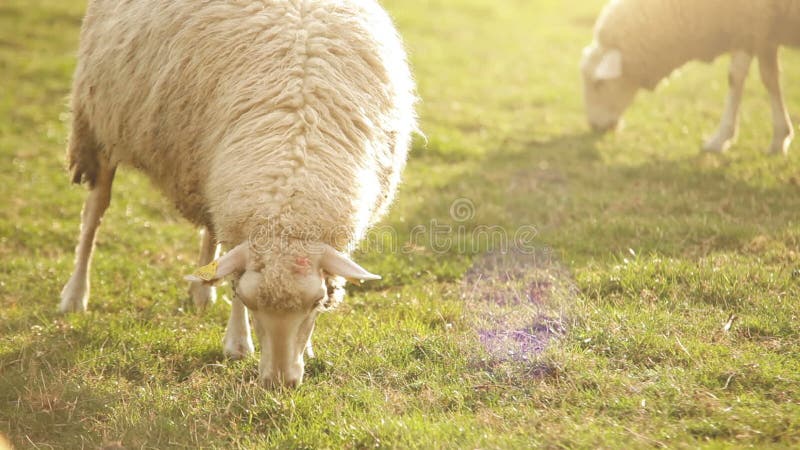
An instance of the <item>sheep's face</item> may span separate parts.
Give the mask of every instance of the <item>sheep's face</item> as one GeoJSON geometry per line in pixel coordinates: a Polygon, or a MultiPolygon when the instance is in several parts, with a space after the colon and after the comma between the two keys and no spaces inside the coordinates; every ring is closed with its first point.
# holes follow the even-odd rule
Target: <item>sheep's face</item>
{"type": "Polygon", "coordinates": [[[581,68],[583,79],[585,108],[588,120],[593,129],[600,131],[608,131],[616,128],[624,111],[634,99],[638,86],[624,75],[622,69],[622,55],[618,49],[606,49],[599,45],[593,44],[585,49],[581,64],[581,68]]]}
{"type": "Polygon", "coordinates": [[[276,310],[272,311],[260,310],[253,311],[254,323],[257,336],[260,342],[261,354],[259,366],[259,379],[266,387],[277,387],[282,386],[295,387],[302,383],[304,372],[304,354],[307,349],[310,356],[314,356],[311,350],[311,337],[319,310],[315,309],[304,309],[302,310],[276,310]]]}
{"type": "Polygon", "coordinates": [[[257,337],[260,341],[261,353],[259,368],[260,381],[267,386],[284,386],[295,387],[302,382],[304,371],[304,352],[313,357],[311,346],[311,336],[319,313],[330,308],[340,301],[343,294],[343,289],[328,289],[344,283],[339,277],[358,280],[381,278],[368,272],[349,259],[326,244],[296,241],[277,248],[263,250],[251,249],[247,243],[241,244],[220,258],[213,268],[215,272],[209,281],[217,280],[229,274],[238,275],[233,284],[236,297],[244,303],[252,313],[257,337]]]}
{"type": "Polygon", "coordinates": [[[235,284],[236,295],[252,312],[256,334],[260,342],[261,354],[259,367],[260,379],[267,386],[297,386],[302,382],[304,371],[304,351],[311,348],[311,337],[317,316],[329,301],[323,270],[319,265],[319,258],[300,249],[293,252],[271,252],[254,254],[251,258],[255,260],[235,284]]]}

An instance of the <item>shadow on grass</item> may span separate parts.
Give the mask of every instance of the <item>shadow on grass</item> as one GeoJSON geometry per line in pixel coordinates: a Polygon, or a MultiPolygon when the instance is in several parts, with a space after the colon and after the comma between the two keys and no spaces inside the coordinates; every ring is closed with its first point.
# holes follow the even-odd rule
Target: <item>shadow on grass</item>
{"type": "MultiPolygon", "coordinates": [[[[745,249],[756,237],[781,235],[791,223],[800,205],[800,190],[795,179],[781,180],[770,172],[770,167],[791,164],[790,160],[760,154],[743,164],[735,159],[743,157],[734,150],[728,155],[697,153],[678,159],[663,155],[641,164],[627,165],[604,162],[595,146],[597,135],[578,135],[525,146],[508,161],[501,162],[487,169],[510,173],[518,170],[517,166],[539,159],[555,161],[548,166],[565,179],[566,188],[551,186],[541,193],[539,200],[546,203],[544,196],[556,197],[568,190],[565,201],[555,219],[548,220],[543,213],[527,215],[536,223],[537,217],[543,217],[542,238],[547,244],[550,240],[572,260],[576,256],[602,260],[631,248],[640,253],[656,252],[669,257],[701,257],[715,252],[745,249]]],[[[536,168],[528,168],[530,174],[538,173],[536,168]]]]}
{"type": "MultiPolygon", "coordinates": [[[[697,153],[685,158],[669,159],[669,155],[639,164],[618,164],[605,161],[597,147],[600,136],[593,133],[577,133],[543,141],[506,139],[504,147],[473,161],[463,161],[469,169],[437,190],[437,195],[425,200],[425,207],[406,215],[404,222],[391,224],[407,231],[435,219],[465,227],[467,240],[471,231],[482,226],[499,226],[510,232],[523,226],[535,226],[538,246],[550,246],[567,260],[588,258],[603,260],[631,248],[640,253],[655,252],[667,256],[703,256],[713,252],[742,249],[758,236],[779,234],[785,231],[800,208],[800,188],[797,179],[781,180],[769,173],[771,164],[792,164],[787,160],[761,155],[752,163],[743,164],[728,155],[697,153]],[[451,207],[459,199],[469,199],[475,208],[467,221],[453,220],[451,207]]],[[[489,246],[472,245],[471,252],[460,252],[455,244],[453,250],[439,253],[451,258],[467,258],[492,250],[489,246]]],[[[464,236],[453,236],[456,242],[464,236]]]]}

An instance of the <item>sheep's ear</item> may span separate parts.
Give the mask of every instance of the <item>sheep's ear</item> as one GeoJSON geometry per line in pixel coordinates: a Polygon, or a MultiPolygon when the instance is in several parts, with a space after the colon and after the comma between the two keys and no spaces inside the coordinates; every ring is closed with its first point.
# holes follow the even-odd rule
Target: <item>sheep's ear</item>
{"type": "Polygon", "coordinates": [[[378,275],[372,274],[354,262],[345,255],[339,252],[327,245],[323,244],[323,252],[320,261],[320,268],[331,274],[343,277],[351,281],[370,280],[377,280],[382,278],[378,275]]]}
{"type": "Polygon", "coordinates": [[[622,75],[622,53],[617,49],[610,49],[604,53],[602,58],[596,67],[593,75],[596,80],[608,80],[618,78],[622,75]]]}
{"type": "Polygon", "coordinates": [[[244,242],[231,250],[221,257],[204,266],[200,267],[191,274],[184,277],[188,281],[196,281],[210,283],[214,283],[218,281],[231,273],[244,271],[246,266],[249,255],[249,242],[244,242]]]}

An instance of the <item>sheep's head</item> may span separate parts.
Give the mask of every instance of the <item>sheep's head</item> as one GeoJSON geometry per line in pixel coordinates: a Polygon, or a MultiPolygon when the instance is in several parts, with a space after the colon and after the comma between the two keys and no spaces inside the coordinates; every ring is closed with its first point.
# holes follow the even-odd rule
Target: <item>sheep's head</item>
{"type": "Polygon", "coordinates": [[[588,120],[593,129],[600,131],[608,131],[616,128],[621,116],[633,100],[638,88],[638,84],[624,75],[623,70],[623,55],[618,49],[608,49],[598,44],[593,44],[584,49],[581,65],[581,70],[583,78],[585,107],[588,120]]]}
{"type": "Polygon", "coordinates": [[[265,249],[255,249],[246,242],[232,249],[218,260],[187,279],[214,282],[229,275],[233,276],[232,284],[236,295],[252,312],[256,333],[261,345],[261,356],[259,371],[261,381],[268,386],[297,386],[302,382],[304,371],[304,351],[311,353],[310,340],[318,314],[339,302],[343,291],[331,288],[341,281],[338,277],[355,280],[373,280],[381,277],[370,273],[344,255],[326,244],[315,242],[293,241],[265,249]]]}

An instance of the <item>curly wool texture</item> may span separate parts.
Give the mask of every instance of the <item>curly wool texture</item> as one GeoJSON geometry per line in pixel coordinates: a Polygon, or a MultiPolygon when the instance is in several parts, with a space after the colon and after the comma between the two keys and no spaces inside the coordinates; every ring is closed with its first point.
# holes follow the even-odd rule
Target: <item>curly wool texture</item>
{"type": "Polygon", "coordinates": [[[67,154],[74,180],[93,184],[99,163],[132,165],[148,175],[186,218],[211,230],[220,243],[230,248],[267,229],[282,236],[297,236],[329,244],[338,250],[351,251],[367,230],[384,213],[393,198],[404,167],[411,134],[416,128],[414,85],[401,41],[387,13],[373,0],[306,0],[245,1],[145,0],[138,1],[94,0],[89,5],[83,26],[72,97],[73,130],[67,154]]]}
{"type": "MultiPolygon", "coordinates": [[[[259,285],[257,294],[252,297],[260,303],[254,306],[272,309],[297,309],[303,306],[301,299],[307,296],[303,294],[303,286],[299,283],[294,262],[297,257],[321,255],[323,249],[316,243],[298,240],[289,239],[281,242],[271,242],[268,247],[262,247],[251,245],[250,251],[258,255],[247,269],[259,272],[266,282],[259,285]]],[[[332,310],[339,306],[343,300],[345,292],[345,279],[327,273],[324,282],[324,289],[320,286],[325,295],[318,306],[323,310],[332,310]]],[[[311,276],[312,283],[319,282],[318,278],[311,276]]]]}
{"type": "Polygon", "coordinates": [[[710,61],[728,51],[741,50],[756,54],[759,50],[771,48],[781,45],[800,45],[800,0],[613,0],[605,7],[596,24],[595,39],[605,48],[618,48],[623,55],[623,73],[643,87],[653,89],[659,81],[690,60],[710,61]]]}

